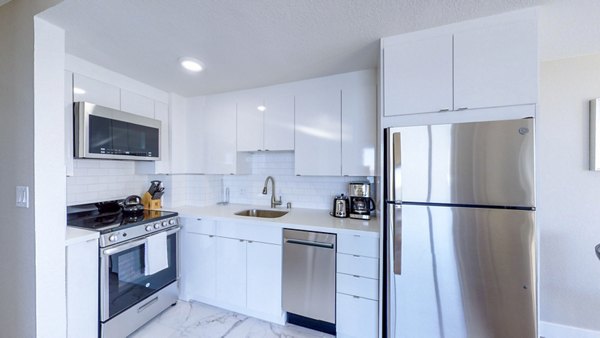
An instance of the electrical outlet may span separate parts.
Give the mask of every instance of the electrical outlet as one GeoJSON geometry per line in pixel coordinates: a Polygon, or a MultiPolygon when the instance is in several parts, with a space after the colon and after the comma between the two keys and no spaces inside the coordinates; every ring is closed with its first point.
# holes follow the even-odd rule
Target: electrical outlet
{"type": "Polygon", "coordinates": [[[29,187],[27,186],[17,186],[16,189],[16,206],[18,207],[25,208],[29,208],[29,187]]]}

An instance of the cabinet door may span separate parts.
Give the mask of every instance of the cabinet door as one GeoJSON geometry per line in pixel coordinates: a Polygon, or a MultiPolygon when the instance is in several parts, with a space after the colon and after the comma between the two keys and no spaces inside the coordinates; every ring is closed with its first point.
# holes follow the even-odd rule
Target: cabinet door
{"type": "Polygon", "coordinates": [[[414,40],[407,40],[386,44],[383,51],[384,55],[384,76],[383,80],[384,92],[384,116],[388,116],[442,111],[451,110],[453,106],[452,87],[453,74],[452,63],[452,34],[422,38],[414,40]]]}
{"type": "Polygon", "coordinates": [[[282,268],[282,254],[280,245],[269,244],[249,241],[247,245],[247,308],[251,310],[275,316],[281,316],[282,310],[281,298],[282,268]]]}
{"type": "Polygon", "coordinates": [[[375,170],[376,128],[376,89],[374,84],[372,85],[360,85],[350,88],[342,90],[342,175],[347,176],[375,176],[375,170]]]}
{"type": "Polygon", "coordinates": [[[294,96],[290,95],[269,95],[266,100],[266,110],[264,113],[264,146],[265,150],[279,151],[294,150],[294,119],[295,113],[294,100],[294,96]]]}
{"type": "Polygon", "coordinates": [[[82,337],[97,337],[98,327],[98,290],[99,286],[98,281],[98,243],[96,239],[85,242],[73,244],[66,247],[66,281],[67,303],[67,337],[73,338],[82,337]]]}
{"type": "Polygon", "coordinates": [[[239,100],[237,106],[237,151],[255,151],[264,149],[263,134],[263,127],[264,115],[263,111],[258,110],[258,106],[263,104],[262,98],[250,97],[239,100]]]}
{"type": "Polygon", "coordinates": [[[195,233],[185,231],[182,235],[182,242],[181,259],[183,292],[186,298],[199,300],[206,299],[216,299],[216,259],[217,241],[215,236],[195,233]]]}
{"type": "Polygon", "coordinates": [[[110,85],[100,81],[95,80],[79,74],[74,74],[73,85],[74,94],[73,98],[75,102],[82,101],[90,102],[96,104],[115,109],[120,109],[120,90],[118,87],[110,85]]]}
{"type": "Polygon", "coordinates": [[[533,103],[537,102],[537,29],[534,21],[521,21],[487,28],[458,32],[454,36],[455,81],[454,85],[455,95],[455,109],[491,107],[533,103]]]}
{"type": "Polygon", "coordinates": [[[150,118],[155,118],[154,104],[154,100],[144,96],[125,90],[121,89],[121,109],[126,112],[150,118]]]}
{"type": "Polygon", "coordinates": [[[160,151],[161,161],[155,161],[155,174],[166,174],[170,173],[170,129],[169,112],[169,108],[168,104],[162,102],[154,101],[154,108],[155,114],[154,118],[161,121],[160,151]]]}
{"type": "Polygon", "coordinates": [[[296,97],[295,154],[295,175],[306,175],[337,176],[341,175],[341,89],[325,86],[318,86],[310,88],[303,88],[296,97]]]}
{"type": "Polygon", "coordinates": [[[203,115],[203,131],[202,135],[196,135],[191,137],[202,137],[204,142],[204,169],[206,174],[236,174],[236,103],[234,99],[218,98],[208,97],[203,115]]]}
{"type": "Polygon", "coordinates": [[[216,237],[217,241],[217,271],[216,275],[217,285],[217,300],[229,304],[240,307],[246,307],[246,243],[244,240],[216,237]]]}
{"type": "Polygon", "coordinates": [[[362,298],[355,296],[337,293],[336,308],[336,321],[337,337],[374,338],[378,336],[378,302],[373,300],[362,298]]]}

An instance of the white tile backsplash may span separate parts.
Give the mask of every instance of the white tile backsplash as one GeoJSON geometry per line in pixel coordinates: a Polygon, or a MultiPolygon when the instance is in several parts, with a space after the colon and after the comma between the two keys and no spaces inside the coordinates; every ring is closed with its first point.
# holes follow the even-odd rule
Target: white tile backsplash
{"type": "Polygon", "coordinates": [[[71,205],[123,198],[132,194],[142,195],[148,188],[151,180],[162,180],[165,187],[163,207],[174,207],[183,205],[206,206],[215,204],[223,199],[223,191],[226,186],[230,189],[230,203],[236,203],[270,206],[271,185],[267,195],[261,195],[266,177],[270,175],[274,177],[276,184],[276,195],[282,197],[284,209],[287,202],[291,202],[293,207],[302,208],[331,209],[333,197],[341,193],[347,194],[348,182],[368,179],[372,181],[373,177],[346,177],[294,176],[294,152],[257,152],[250,155],[252,174],[248,175],[136,175],[134,161],[90,160],[75,160],[74,176],[67,178],[67,204],[71,205]]]}
{"type": "Polygon", "coordinates": [[[121,199],[133,194],[138,195],[146,191],[149,186],[149,179],[147,175],[135,175],[135,162],[131,161],[98,160],[86,159],[76,159],[74,162],[74,169],[73,176],[67,178],[67,204],[71,205],[116,199],[121,199]]]}

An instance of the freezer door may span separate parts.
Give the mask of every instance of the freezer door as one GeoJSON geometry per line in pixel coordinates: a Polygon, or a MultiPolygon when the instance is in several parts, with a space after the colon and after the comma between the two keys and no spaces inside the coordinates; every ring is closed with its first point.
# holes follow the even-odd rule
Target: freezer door
{"type": "Polygon", "coordinates": [[[417,202],[452,204],[508,206],[535,207],[534,192],[534,126],[533,119],[521,119],[516,120],[393,128],[386,132],[386,147],[386,177],[387,199],[417,202]]]}
{"type": "Polygon", "coordinates": [[[402,205],[401,233],[402,245],[394,249],[402,251],[400,255],[394,255],[401,258],[401,274],[391,274],[393,292],[390,301],[394,316],[390,336],[400,338],[427,337],[482,337],[536,337],[536,283],[534,231],[534,211],[493,209],[441,207],[402,205]]]}

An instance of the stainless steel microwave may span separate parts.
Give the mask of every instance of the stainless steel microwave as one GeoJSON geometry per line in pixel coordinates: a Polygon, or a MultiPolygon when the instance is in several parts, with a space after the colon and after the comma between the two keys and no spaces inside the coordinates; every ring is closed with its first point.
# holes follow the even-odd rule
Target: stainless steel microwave
{"type": "Polygon", "coordinates": [[[153,161],[160,160],[161,121],[117,110],[87,102],[74,102],[74,158],[112,159],[153,161]]]}

